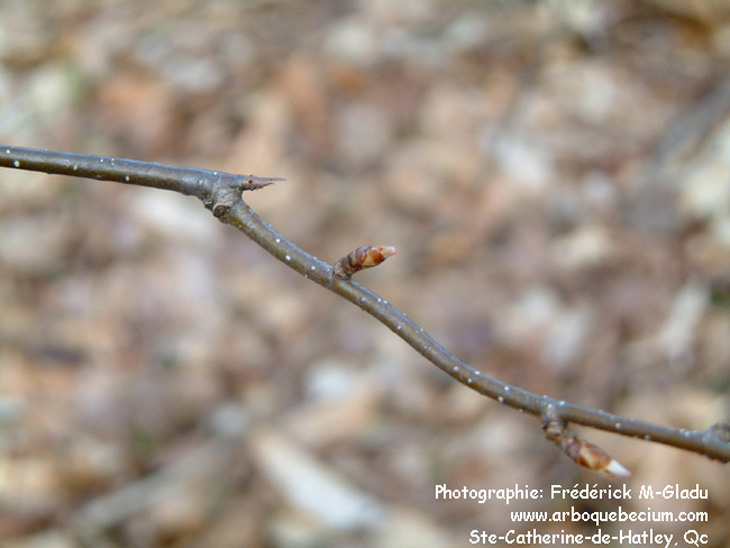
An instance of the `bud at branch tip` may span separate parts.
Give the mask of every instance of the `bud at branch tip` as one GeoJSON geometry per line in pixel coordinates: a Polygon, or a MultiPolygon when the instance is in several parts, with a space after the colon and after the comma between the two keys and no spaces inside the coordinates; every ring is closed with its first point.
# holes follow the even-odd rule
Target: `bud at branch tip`
{"type": "Polygon", "coordinates": [[[276,182],[285,180],[284,178],[276,177],[261,177],[253,175],[242,176],[244,177],[241,183],[241,191],[250,190],[256,190],[270,185],[276,182]]]}

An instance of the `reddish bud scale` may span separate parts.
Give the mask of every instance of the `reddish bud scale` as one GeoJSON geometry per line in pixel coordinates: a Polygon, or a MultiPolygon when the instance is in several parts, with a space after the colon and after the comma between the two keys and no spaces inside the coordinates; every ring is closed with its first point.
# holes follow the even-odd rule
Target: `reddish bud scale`
{"type": "Polygon", "coordinates": [[[605,468],[612,460],[610,456],[597,446],[591,443],[581,439],[575,435],[561,437],[559,444],[561,448],[573,461],[585,467],[595,470],[599,470],[605,468]]]}
{"type": "Polygon", "coordinates": [[[569,458],[578,464],[612,478],[630,477],[631,473],[622,465],[599,447],[582,439],[565,427],[558,434],[557,429],[557,421],[553,421],[546,427],[546,434],[549,439],[558,445],[569,458]]]}
{"type": "Polygon", "coordinates": [[[396,253],[396,248],[392,246],[366,246],[360,247],[339,260],[335,263],[333,268],[335,276],[342,279],[349,279],[354,273],[363,269],[376,266],[383,262],[386,258],[396,253]]]}

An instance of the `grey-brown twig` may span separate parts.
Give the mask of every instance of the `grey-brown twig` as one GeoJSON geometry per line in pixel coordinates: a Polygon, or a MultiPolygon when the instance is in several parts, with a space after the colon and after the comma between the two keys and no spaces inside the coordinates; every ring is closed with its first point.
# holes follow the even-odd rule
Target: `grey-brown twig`
{"type": "Polygon", "coordinates": [[[373,266],[395,252],[394,248],[383,246],[360,248],[337,262],[334,268],[303,250],[279,233],[255,213],[242,198],[242,191],[256,189],[274,182],[277,178],[264,178],[114,158],[0,145],[0,166],[153,187],[195,196],[222,222],[233,225],[275,257],[294,270],[353,303],[385,325],[427,359],[460,383],[500,403],[541,418],[546,426],[546,435],[578,463],[598,471],[606,467],[604,458],[593,459],[599,450],[565,429],[568,422],[692,451],[723,462],[730,462],[730,424],[717,424],[703,430],[684,430],[619,416],[539,395],[505,383],[472,368],[447,350],[414,322],[387,301],[351,279],[358,266],[373,266]]]}

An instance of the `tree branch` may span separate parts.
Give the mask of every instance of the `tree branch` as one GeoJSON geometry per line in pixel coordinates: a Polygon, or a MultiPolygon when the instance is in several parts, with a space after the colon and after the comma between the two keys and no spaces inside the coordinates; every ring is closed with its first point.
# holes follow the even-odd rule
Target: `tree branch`
{"type": "Polygon", "coordinates": [[[159,188],[197,197],[221,221],[236,227],[277,259],[306,277],[353,303],[385,325],[427,359],[460,383],[502,404],[539,417],[549,439],[557,443],[574,460],[580,464],[615,477],[625,475],[620,464],[607,466],[605,458],[592,458],[599,449],[566,430],[566,424],[572,423],[692,451],[723,462],[730,462],[730,425],[721,423],[702,430],[677,429],[615,415],[529,392],[493,378],[469,366],[447,350],[414,322],[384,299],[349,277],[360,268],[348,269],[358,261],[371,261],[366,266],[373,266],[396,250],[387,246],[372,247],[384,257],[374,260],[359,248],[336,263],[341,272],[336,273],[332,266],[306,252],[279,233],[255,213],[242,199],[242,191],[260,188],[280,179],[258,177],[114,158],[0,145],[0,166],[4,167],[89,178],[159,188]],[[357,259],[358,251],[363,258],[357,259]]]}

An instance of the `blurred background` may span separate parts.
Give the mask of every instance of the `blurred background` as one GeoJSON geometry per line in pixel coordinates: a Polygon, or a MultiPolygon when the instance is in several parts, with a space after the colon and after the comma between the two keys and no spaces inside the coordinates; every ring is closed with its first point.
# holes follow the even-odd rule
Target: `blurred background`
{"type": "MultiPolygon", "coordinates": [[[[396,245],[400,252],[383,266],[357,276],[474,367],[518,386],[569,401],[681,428],[703,428],[728,418],[730,368],[730,6],[721,0],[567,1],[432,0],[286,1],[0,0],[0,143],[116,156],[288,179],[245,197],[264,218],[306,250],[331,262],[362,244],[396,245]]],[[[603,477],[575,466],[543,437],[538,421],[497,405],[454,382],[360,310],[289,271],[230,227],[219,224],[196,200],[156,190],[3,169],[0,173],[0,538],[3,547],[467,547],[470,530],[595,533],[594,523],[514,523],[510,510],[616,510],[617,501],[452,501],[434,500],[434,486],[484,488],[610,485],[603,477]]],[[[624,510],[706,510],[709,523],[602,523],[603,531],[647,530],[679,536],[689,528],[708,535],[709,546],[727,546],[730,497],[727,466],[678,450],[586,430],[585,434],[634,472],[628,487],[676,485],[709,489],[707,500],[622,500],[624,510]]]]}

